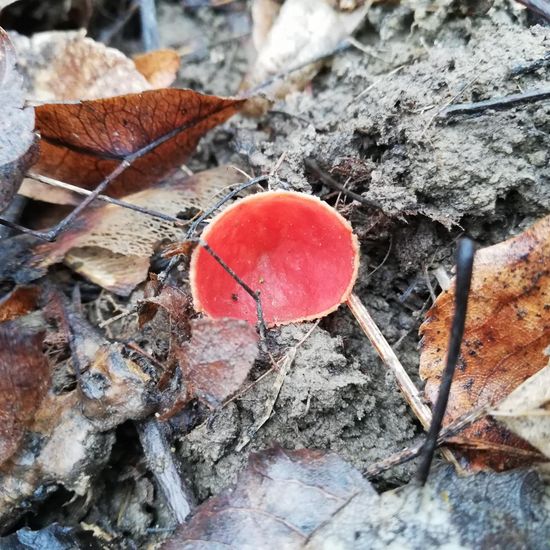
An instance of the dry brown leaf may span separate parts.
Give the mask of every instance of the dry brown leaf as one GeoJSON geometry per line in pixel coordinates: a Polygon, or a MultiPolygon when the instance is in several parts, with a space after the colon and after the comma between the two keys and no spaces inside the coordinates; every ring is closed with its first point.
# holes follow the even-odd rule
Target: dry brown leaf
{"type": "Polygon", "coordinates": [[[142,190],[175,172],[178,168],[193,152],[202,136],[209,130],[227,120],[241,108],[244,100],[205,95],[190,90],[178,89],[160,89],[139,93],[81,102],[77,104],[46,104],[36,108],[36,127],[41,133],[40,157],[33,170],[47,176],[89,189],[94,188],[124,160],[129,156],[164,138],[164,142],[136,159],[132,165],[110,184],[105,194],[118,197],[142,190]]]}
{"type": "Polygon", "coordinates": [[[180,65],[180,57],[177,51],[168,48],[156,50],[135,56],[133,60],[137,69],[146,79],[153,88],[162,88],[170,86],[176,80],[180,65]]]}
{"type": "Polygon", "coordinates": [[[196,397],[213,407],[220,406],[223,401],[238,390],[246,379],[258,354],[258,336],[254,327],[243,321],[232,319],[199,319],[191,321],[192,336],[189,342],[180,347],[174,346],[173,353],[176,360],[182,369],[186,386],[186,399],[196,397]]]}
{"type": "MultiPolygon", "coordinates": [[[[61,235],[56,242],[39,245],[36,250],[36,265],[42,268],[63,261],[77,272],[97,284],[117,294],[128,295],[135,286],[146,279],[151,255],[160,242],[181,239],[184,233],[170,222],[109,204],[86,210],[75,226],[61,235]]],[[[242,176],[235,170],[228,167],[220,167],[188,177],[179,176],[145,190],[126,196],[125,201],[174,216],[188,208],[205,209],[231,185],[242,180],[242,176]]]]}
{"type": "Polygon", "coordinates": [[[515,389],[495,410],[491,411],[491,415],[504,424],[511,430],[543,453],[550,460],[550,366],[546,366],[515,389]]]}
{"type": "Polygon", "coordinates": [[[14,48],[6,32],[0,27],[0,104],[2,112],[0,118],[0,213],[6,208],[19,188],[25,172],[35,159],[35,143],[36,137],[33,131],[34,125],[34,108],[25,106],[25,97],[22,78],[15,68],[16,57],[14,48]]]}
{"type": "Polygon", "coordinates": [[[177,550],[184,548],[212,547],[249,548],[301,548],[311,534],[329,520],[357,493],[369,494],[376,499],[376,493],[360,473],[333,453],[304,449],[296,451],[287,451],[277,448],[250,455],[248,467],[240,474],[235,487],[207,500],[187,523],[179,527],[175,534],[161,546],[162,550],[177,550]]]}
{"type": "Polygon", "coordinates": [[[150,90],[152,87],[144,76],[137,69],[134,62],[117,49],[110,48],[85,36],[85,31],[56,31],[36,33],[30,38],[11,32],[12,39],[18,54],[18,65],[26,79],[30,99],[37,101],[89,100],[150,90]]]}
{"type": "Polygon", "coordinates": [[[9,293],[0,299],[0,323],[12,320],[25,315],[29,313],[37,308],[40,291],[39,287],[35,286],[17,286],[9,293]]]}
{"type": "MultiPolygon", "coordinates": [[[[349,12],[340,11],[332,7],[324,0],[286,0],[281,9],[263,44],[253,65],[246,75],[242,85],[242,90],[250,90],[277,74],[329,52],[356,29],[366,15],[368,8],[367,4],[349,12]]],[[[269,99],[281,99],[291,92],[302,89],[306,86],[322,66],[322,62],[316,62],[294,72],[262,89],[269,99]]],[[[246,107],[247,114],[263,113],[265,102],[250,100],[246,107]]]]}
{"type": "MultiPolygon", "coordinates": [[[[543,352],[550,342],[550,215],[518,236],[493,246],[480,250],[476,254],[463,344],[449,399],[444,426],[471,409],[501,400],[523,382],[544,367],[546,363],[543,352]]],[[[463,451],[473,469],[493,468],[500,471],[541,457],[532,447],[489,418],[474,423],[460,434],[460,443],[477,448],[471,451],[463,451]]],[[[439,296],[421,328],[423,344],[420,362],[420,375],[427,380],[425,392],[432,404],[436,399],[445,359],[453,309],[454,287],[439,296]]]]}
{"type": "Polygon", "coordinates": [[[18,449],[28,426],[32,421],[37,410],[48,389],[50,378],[49,367],[42,350],[44,333],[25,327],[22,323],[14,321],[0,324],[0,465],[7,461],[18,449]]]}

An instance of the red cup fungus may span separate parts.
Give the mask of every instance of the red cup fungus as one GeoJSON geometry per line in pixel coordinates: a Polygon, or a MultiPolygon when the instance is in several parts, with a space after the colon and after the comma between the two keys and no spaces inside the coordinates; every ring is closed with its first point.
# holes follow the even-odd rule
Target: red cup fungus
{"type": "MultiPolygon", "coordinates": [[[[203,233],[202,238],[235,273],[255,291],[259,291],[266,325],[272,326],[315,319],[332,312],[349,297],[357,276],[359,261],[359,244],[350,224],[334,209],[316,197],[304,193],[281,191],[267,191],[239,200],[215,217],[203,233]]],[[[227,317],[241,319],[253,323],[257,321],[256,302],[203,247],[198,246],[192,255],[190,277],[195,309],[215,318],[227,317]]]]}

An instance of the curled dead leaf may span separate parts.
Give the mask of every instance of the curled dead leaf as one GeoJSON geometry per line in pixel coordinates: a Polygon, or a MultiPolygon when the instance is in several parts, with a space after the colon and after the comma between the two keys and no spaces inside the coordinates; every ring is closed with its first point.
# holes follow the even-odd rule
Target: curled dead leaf
{"type": "MultiPolygon", "coordinates": [[[[361,6],[354,10],[347,12],[336,9],[323,0],[286,0],[278,12],[278,15],[264,40],[259,40],[262,46],[254,63],[246,75],[241,88],[245,90],[251,90],[279,73],[307,62],[329,52],[352,33],[362,21],[368,10],[368,6],[361,6]]],[[[262,89],[269,100],[281,99],[291,92],[303,89],[324,64],[320,61],[311,63],[262,89]]],[[[257,115],[265,111],[265,99],[252,99],[246,105],[246,114],[257,115]]],[[[265,34],[265,29],[261,29],[261,34],[265,34]]],[[[265,28],[266,23],[260,19],[265,28]]]]}
{"type": "Polygon", "coordinates": [[[34,108],[25,106],[25,97],[22,78],[15,68],[16,58],[15,50],[6,32],[0,27],[0,104],[3,112],[0,118],[0,213],[6,208],[17,191],[28,167],[34,162],[36,154],[35,143],[36,137],[33,131],[34,125],[34,108]]]}
{"type": "MultiPolygon", "coordinates": [[[[543,352],[550,341],[550,215],[514,238],[478,251],[476,255],[463,343],[444,421],[445,426],[471,409],[496,402],[507,395],[524,381],[544,367],[546,362],[543,352]]],[[[485,418],[465,429],[455,441],[474,449],[462,451],[473,469],[492,468],[502,470],[539,459],[540,455],[528,444],[489,418],[485,418]]],[[[454,287],[439,296],[421,328],[423,343],[420,361],[420,374],[426,381],[425,393],[431,402],[435,402],[445,359],[448,338],[453,310],[454,287]]]]}
{"type": "Polygon", "coordinates": [[[18,54],[18,64],[25,78],[30,99],[37,101],[48,101],[87,100],[139,92],[151,89],[149,82],[136,68],[135,64],[121,52],[85,36],[85,31],[56,31],[36,33],[31,38],[11,32],[12,39],[18,54]]]}
{"type": "Polygon", "coordinates": [[[9,293],[0,299],[0,323],[12,320],[25,315],[29,313],[37,308],[40,291],[39,287],[35,286],[17,286],[9,293]]]}
{"type": "Polygon", "coordinates": [[[40,157],[33,170],[39,173],[89,189],[94,188],[126,158],[146,148],[151,148],[133,162],[131,166],[112,182],[106,193],[112,196],[119,197],[140,191],[174,173],[195,149],[200,139],[207,131],[224,122],[241,108],[244,100],[206,95],[186,89],[161,89],[70,104],[46,104],[36,108],[36,127],[41,135],[40,157]],[[162,144],[154,146],[155,141],[166,139],[162,144]]]}

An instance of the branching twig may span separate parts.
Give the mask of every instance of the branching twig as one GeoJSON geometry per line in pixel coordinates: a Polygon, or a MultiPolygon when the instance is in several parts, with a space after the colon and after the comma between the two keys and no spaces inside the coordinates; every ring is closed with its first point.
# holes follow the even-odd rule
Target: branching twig
{"type": "Polygon", "coordinates": [[[416,476],[417,481],[422,485],[426,483],[446,409],[453,377],[459,356],[464,330],[473,265],[474,251],[473,241],[467,238],[462,238],[458,245],[456,264],[457,268],[455,298],[455,306],[445,368],[443,372],[437,400],[434,407],[432,421],[422,449],[422,460],[416,476]]]}
{"type": "MultiPolygon", "coordinates": [[[[402,450],[384,459],[369,466],[363,473],[368,478],[372,478],[395,466],[405,463],[419,456],[425,442],[421,442],[413,446],[402,450]]],[[[462,415],[441,431],[437,440],[437,446],[442,445],[461,431],[488,413],[489,407],[486,405],[462,415]]]]}

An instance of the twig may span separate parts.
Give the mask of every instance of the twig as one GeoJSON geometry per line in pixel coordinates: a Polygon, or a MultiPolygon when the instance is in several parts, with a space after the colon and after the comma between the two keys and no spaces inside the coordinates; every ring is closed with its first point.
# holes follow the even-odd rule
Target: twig
{"type": "Polygon", "coordinates": [[[533,12],[541,16],[548,21],[550,21],[550,2],[547,0],[515,0],[524,5],[528,9],[533,12]]]}
{"type": "Polygon", "coordinates": [[[467,103],[452,105],[443,110],[437,117],[439,119],[446,119],[454,116],[463,115],[477,115],[487,110],[497,110],[510,109],[517,105],[526,104],[550,99],[550,90],[535,90],[533,91],[490,99],[472,103],[467,103]]]}
{"type": "MultiPolygon", "coordinates": [[[[120,200],[102,194],[97,196],[97,200],[118,206],[173,223],[178,227],[183,227],[189,225],[189,223],[176,217],[172,216],[127,202],[120,200]]],[[[92,191],[48,177],[28,172],[27,176],[32,179],[51,186],[67,190],[81,195],[88,196],[92,194],[92,191]]]]}
{"type": "Polygon", "coordinates": [[[160,42],[156,15],[155,0],[139,0],[140,4],[140,14],[143,48],[145,52],[158,49],[160,42]]]}
{"type": "MultiPolygon", "coordinates": [[[[408,375],[391,347],[358,297],[353,293],[347,301],[347,305],[359,324],[365,334],[386,366],[394,373],[399,387],[414,413],[425,429],[429,427],[432,417],[431,411],[421,398],[418,390],[408,375]]],[[[449,449],[442,448],[442,453],[446,459],[454,465],[457,470],[462,469],[453,454],[449,449]]]]}
{"type": "Polygon", "coordinates": [[[256,86],[243,92],[240,96],[243,97],[250,97],[255,95],[263,89],[269,86],[278,80],[286,77],[294,72],[301,70],[309,66],[325,60],[352,47],[351,42],[347,39],[345,39],[332,49],[319,55],[309,59],[290,68],[276,74],[270,77],[256,86]]]}
{"type": "Polygon", "coordinates": [[[167,436],[159,423],[152,418],[143,422],[135,422],[148,467],[154,475],[178,524],[183,523],[190,513],[193,507],[193,500],[190,489],[184,483],[173,459],[173,454],[169,445],[167,436]]]}
{"type": "MultiPolygon", "coordinates": [[[[391,468],[409,461],[417,457],[421,453],[424,443],[423,441],[413,446],[405,449],[371,465],[364,470],[363,474],[368,478],[372,478],[377,476],[391,468]]],[[[488,413],[489,407],[483,406],[467,413],[461,416],[442,430],[437,440],[437,446],[441,445],[461,431],[488,413]]]]}
{"type": "Polygon", "coordinates": [[[265,340],[266,332],[266,327],[260,295],[260,291],[255,291],[234,272],[229,266],[210,246],[206,241],[199,239],[199,245],[203,247],[219,264],[251,297],[255,302],[258,321],[258,331],[262,340],[265,340]]]}
{"type": "Polygon", "coordinates": [[[399,386],[415,415],[426,429],[429,427],[432,417],[431,412],[427,405],[422,400],[418,390],[408,375],[391,347],[383,335],[359,298],[353,293],[347,301],[348,307],[358,322],[361,328],[372,344],[378,354],[384,363],[395,375],[399,386]]]}
{"type": "Polygon", "coordinates": [[[459,355],[463,336],[473,267],[474,247],[473,241],[467,238],[461,238],[458,245],[456,264],[457,268],[455,298],[455,308],[452,323],[446,365],[442,375],[438,396],[434,408],[432,420],[422,451],[422,459],[415,479],[423,486],[427,479],[447,406],[452,381],[459,355]]]}
{"type": "Polygon", "coordinates": [[[127,169],[138,159],[174,137],[186,129],[192,127],[193,123],[178,127],[163,135],[143,147],[121,159],[120,163],[111,173],[107,175],[93,191],[63,219],[53,228],[45,232],[32,230],[21,226],[7,220],[0,219],[0,224],[10,227],[24,233],[29,234],[41,239],[49,241],[54,241],[60,233],[70,226],[78,215],[101,194],[105,191],[109,184],[119,176],[127,169]]]}
{"type": "Polygon", "coordinates": [[[338,182],[328,174],[322,170],[321,170],[316,161],[310,158],[304,158],[304,165],[309,169],[326,185],[340,191],[344,194],[366,206],[380,208],[379,203],[370,200],[354,192],[349,190],[343,185],[338,182]]]}
{"type": "Polygon", "coordinates": [[[515,77],[534,72],[550,64],[550,52],[546,52],[543,57],[524,64],[519,64],[513,67],[510,71],[510,76],[515,77]]]}

